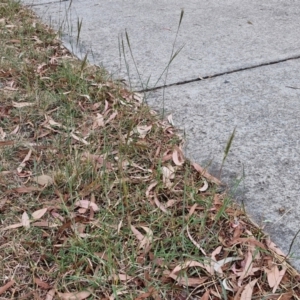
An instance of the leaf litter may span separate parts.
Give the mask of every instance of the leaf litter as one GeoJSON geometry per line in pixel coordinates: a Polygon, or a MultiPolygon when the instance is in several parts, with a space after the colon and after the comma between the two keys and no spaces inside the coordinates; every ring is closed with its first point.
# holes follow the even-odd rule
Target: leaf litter
{"type": "Polygon", "coordinates": [[[121,82],[111,82],[105,70],[78,61],[60,43],[55,32],[38,22],[33,13],[13,1],[3,0],[0,6],[0,49],[2,59],[0,69],[0,158],[2,162],[0,176],[1,205],[0,246],[0,294],[3,299],[162,299],[300,299],[299,274],[291,267],[285,254],[258,228],[248,218],[240,207],[230,201],[227,194],[218,192],[221,182],[201,166],[186,159],[182,150],[183,141],[173,122],[171,114],[164,120],[142,103],[143,97],[127,90],[121,82]]]}

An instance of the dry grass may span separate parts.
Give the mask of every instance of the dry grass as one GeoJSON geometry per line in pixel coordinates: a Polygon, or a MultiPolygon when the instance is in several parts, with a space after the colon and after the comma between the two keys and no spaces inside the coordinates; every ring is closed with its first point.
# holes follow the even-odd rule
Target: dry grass
{"type": "Polygon", "coordinates": [[[186,160],[181,153],[182,140],[170,124],[160,118],[140,101],[140,96],[127,91],[123,86],[111,81],[103,70],[77,60],[59,43],[54,32],[39,23],[31,12],[8,0],[0,0],[0,194],[0,299],[197,299],[300,299],[299,277],[276,247],[270,242],[259,228],[255,227],[240,208],[232,203],[226,194],[218,192],[218,180],[207,173],[198,165],[186,160]]]}

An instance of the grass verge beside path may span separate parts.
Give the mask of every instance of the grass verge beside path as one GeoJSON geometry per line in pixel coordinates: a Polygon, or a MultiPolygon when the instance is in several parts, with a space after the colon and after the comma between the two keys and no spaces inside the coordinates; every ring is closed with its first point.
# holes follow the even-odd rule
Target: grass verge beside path
{"type": "Polygon", "coordinates": [[[268,240],[261,230],[253,225],[240,208],[232,203],[226,194],[218,193],[218,180],[207,173],[198,165],[184,159],[181,148],[182,141],[174,128],[141,103],[140,98],[115,82],[110,81],[102,69],[77,60],[61,45],[54,32],[40,23],[31,12],[12,1],[0,0],[0,214],[0,299],[174,299],[282,299],[300,299],[299,276],[272,242],[268,240]]]}

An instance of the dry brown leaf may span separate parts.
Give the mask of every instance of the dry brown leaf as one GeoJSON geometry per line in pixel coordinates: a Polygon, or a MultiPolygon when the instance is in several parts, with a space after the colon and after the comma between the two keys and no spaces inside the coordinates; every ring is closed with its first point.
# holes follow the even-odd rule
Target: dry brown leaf
{"type": "Polygon", "coordinates": [[[248,252],[244,255],[246,256],[244,262],[245,260],[245,263],[243,267],[243,269],[238,280],[238,286],[242,286],[242,282],[247,276],[251,275],[252,271],[253,256],[251,251],[249,249],[248,252]]]}
{"type": "Polygon", "coordinates": [[[17,134],[20,128],[20,125],[17,125],[15,129],[10,132],[10,134],[17,134]]]}
{"type": "Polygon", "coordinates": [[[41,222],[36,222],[31,224],[31,226],[38,227],[53,228],[60,226],[57,224],[51,224],[47,221],[39,221],[41,222]]]}
{"type": "Polygon", "coordinates": [[[24,186],[10,190],[13,192],[14,191],[18,193],[29,193],[37,191],[41,191],[41,189],[33,186],[25,187],[27,186],[24,186]]]}
{"type": "Polygon", "coordinates": [[[205,264],[197,262],[198,261],[187,261],[181,264],[176,266],[169,275],[169,277],[171,277],[170,275],[177,275],[177,273],[184,269],[191,267],[200,267],[204,269],[206,269],[206,268],[205,264]]]}
{"type": "Polygon", "coordinates": [[[22,214],[22,226],[25,228],[30,228],[30,222],[28,214],[25,212],[22,214]]]}
{"type": "Polygon", "coordinates": [[[205,295],[204,293],[200,300],[209,300],[210,292],[209,290],[206,290],[205,295]]]}
{"type": "Polygon", "coordinates": [[[116,112],[112,113],[112,114],[109,118],[109,119],[105,121],[105,126],[107,124],[115,118],[118,114],[118,112],[116,112]]]}
{"type": "Polygon", "coordinates": [[[92,129],[95,130],[97,128],[102,127],[106,124],[104,124],[104,119],[103,115],[102,115],[99,113],[97,113],[97,116],[93,118],[93,122],[92,129]]]}
{"type": "Polygon", "coordinates": [[[113,276],[114,280],[119,280],[124,282],[130,280],[134,278],[135,277],[129,276],[130,275],[120,273],[120,274],[115,275],[113,276]]]}
{"type": "Polygon", "coordinates": [[[32,213],[32,218],[35,220],[39,219],[47,212],[47,208],[43,208],[43,209],[38,210],[32,213]]]}
{"type": "Polygon", "coordinates": [[[284,257],[286,256],[280,248],[278,248],[278,246],[270,240],[270,239],[269,237],[266,241],[266,244],[270,250],[274,251],[276,253],[281,256],[285,256],[284,257]]]}
{"type": "Polygon", "coordinates": [[[195,169],[197,171],[204,177],[208,180],[218,185],[221,185],[221,181],[216,178],[208,173],[207,171],[198,164],[196,163],[192,163],[192,165],[195,169]]]}
{"type": "Polygon", "coordinates": [[[13,107],[17,108],[21,108],[30,106],[34,106],[35,104],[36,103],[28,102],[15,102],[13,101],[12,103],[13,107]]]}
{"type": "Polygon", "coordinates": [[[222,246],[217,247],[212,253],[211,256],[211,261],[210,268],[207,268],[207,271],[211,274],[209,275],[214,275],[214,270],[215,272],[214,266],[216,262],[217,264],[216,255],[217,255],[221,252],[222,248],[222,246]]]}
{"type": "Polygon", "coordinates": [[[202,247],[201,249],[201,246],[194,240],[189,231],[188,224],[187,226],[187,232],[189,237],[192,242],[196,247],[197,248],[206,256],[206,253],[202,247]]]}
{"type": "Polygon", "coordinates": [[[55,295],[55,289],[50,289],[52,290],[49,290],[46,296],[45,300],[52,300],[55,295]]]}
{"type": "Polygon", "coordinates": [[[274,264],[271,269],[265,268],[264,270],[267,275],[268,283],[271,288],[273,288],[273,291],[271,292],[275,293],[280,284],[281,281],[286,271],[286,270],[285,266],[280,272],[279,270],[277,266],[277,265],[274,264]]]}
{"type": "Polygon", "coordinates": [[[250,300],[252,299],[253,289],[255,285],[258,280],[259,279],[255,279],[253,280],[246,285],[241,295],[241,300],[250,300]]]}
{"type": "Polygon", "coordinates": [[[48,175],[38,175],[40,176],[33,177],[32,180],[40,185],[44,186],[48,186],[53,184],[53,178],[48,175]]]}
{"type": "Polygon", "coordinates": [[[147,189],[145,194],[146,194],[147,199],[151,198],[150,197],[150,193],[152,189],[156,186],[157,186],[158,182],[156,181],[155,181],[151,183],[147,189]]]}
{"type": "Polygon", "coordinates": [[[281,294],[280,295],[278,299],[279,300],[291,300],[293,296],[293,291],[289,291],[289,292],[281,294]]]}
{"type": "Polygon", "coordinates": [[[59,297],[63,300],[83,300],[87,298],[91,295],[91,292],[89,291],[80,291],[82,292],[65,293],[57,293],[59,297]]]}
{"type": "Polygon", "coordinates": [[[80,207],[86,209],[91,209],[95,212],[99,211],[99,207],[95,203],[88,200],[80,200],[75,203],[76,208],[77,207],[80,207]]]}
{"type": "Polygon", "coordinates": [[[242,258],[238,257],[227,257],[225,258],[220,260],[214,263],[214,269],[217,273],[222,274],[223,274],[222,267],[223,266],[228,263],[234,261],[238,260],[242,260],[242,258]]]}
{"type": "Polygon", "coordinates": [[[17,171],[19,173],[21,173],[23,169],[26,165],[26,162],[30,159],[32,152],[32,150],[30,149],[26,156],[23,160],[22,163],[18,166],[17,171]]]}
{"type": "Polygon", "coordinates": [[[180,166],[182,166],[183,165],[185,160],[184,161],[184,156],[182,150],[177,146],[175,146],[172,156],[173,161],[175,165],[180,166]]]}
{"type": "Polygon", "coordinates": [[[170,125],[171,124],[173,127],[174,125],[173,118],[172,114],[171,114],[167,116],[167,119],[170,125]]]}
{"type": "Polygon", "coordinates": [[[190,277],[190,278],[176,275],[174,274],[170,274],[169,277],[175,280],[179,285],[186,286],[191,286],[193,287],[198,286],[200,287],[204,282],[208,280],[208,277],[190,277]]]}
{"type": "Polygon", "coordinates": [[[7,197],[2,198],[4,199],[0,199],[0,213],[3,209],[4,210],[5,205],[7,201],[7,197]]]}
{"type": "Polygon", "coordinates": [[[271,269],[265,268],[264,270],[267,275],[268,283],[271,288],[274,287],[278,279],[279,275],[279,270],[277,266],[275,265],[273,265],[271,269]]]}
{"type": "Polygon", "coordinates": [[[87,145],[91,144],[84,139],[79,137],[73,133],[69,134],[76,140],[86,145],[87,145]]]}
{"type": "Polygon", "coordinates": [[[282,279],[284,276],[286,272],[287,268],[284,266],[279,272],[278,280],[277,281],[273,288],[272,292],[275,293],[280,284],[282,279]]]}
{"type": "Polygon", "coordinates": [[[34,277],[34,281],[37,285],[43,289],[47,289],[46,290],[50,289],[50,285],[47,283],[43,281],[38,278],[34,277]]]}
{"type": "Polygon", "coordinates": [[[0,295],[7,291],[15,282],[13,279],[11,280],[4,285],[0,287],[0,295]]]}
{"type": "Polygon", "coordinates": [[[243,243],[247,243],[251,245],[254,245],[262,249],[266,250],[266,248],[264,244],[258,241],[252,237],[247,237],[249,238],[238,238],[230,242],[231,245],[243,243]]]}
{"type": "Polygon", "coordinates": [[[162,168],[163,178],[163,182],[167,188],[171,188],[172,186],[172,184],[171,179],[172,181],[175,177],[175,171],[174,167],[169,164],[167,166],[163,166],[162,168]]]}
{"type": "Polygon", "coordinates": [[[149,298],[152,294],[154,292],[151,291],[149,292],[145,292],[141,294],[141,295],[134,299],[134,300],[138,300],[149,299],[149,298]]]}
{"type": "Polygon", "coordinates": [[[146,232],[148,234],[144,235],[132,225],[131,224],[131,229],[133,233],[134,233],[136,237],[140,242],[138,248],[141,249],[149,248],[149,247],[152,242],[153,238],[153,234],[152,230],[147,227],[143,226],[141,226],[146,232]]]}
{"type": "Polygon", "coordinates": [[[131,224],[131,229],[134,234],[139,241],[142,241],[144,239],[144,235],[132,225],[131,224]]]}
{"type": "Polygon", "coordinates": [[[169,199],[165,205],[166,208],[168,208],[173,206],[179,201],[174,199],[169,199]]]}
{"type": "Polygon", "coordinates": [[[3,231],[11,229],[20,228],[18,227],[23,227],[23,224],[21,223],[15,223],[17,224],[13,224],[6,227],[2,229],[3,231]]]}
{"type": "Polygon", "coordinates": [[[0,148],[2,146],[13,145],[15,142],[12,140],[8,140],[10,141],[0,141],[0,148]]]}

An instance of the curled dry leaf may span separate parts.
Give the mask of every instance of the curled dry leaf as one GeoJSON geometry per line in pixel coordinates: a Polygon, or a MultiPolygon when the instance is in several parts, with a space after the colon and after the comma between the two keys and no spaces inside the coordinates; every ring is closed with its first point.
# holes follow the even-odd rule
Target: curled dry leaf
{"type": "Polygon", "coordinates": [[[53,178],[48,175],[41,175],[39,176],[33,177],[32,180],[40,185],[44,186],[48,186],[53,184],[53,178]]]}
{"type": "Polygon", "coordinates": [[[204,249],[194,240],[189,231],[188,224],[187,226],[187,231],[189,239],[190,239],[197,249],[198,248],[206,257],[206,253],[204,249]]]}
{"type": "Polygon", "coordinates": [[[174,149],[172,156],[173,161],[175,165],[180,166],[182,166],[184,163],[184,156],[182,151],[177,145],[174,149]]]}
{"type": "Polygon", "coordinates": [[[142,241],[144,239],[144,235],[132,225],[131,224],[131,229],[134,234],[139,241],[142,241]]]}
{"type": "Polygon", "coordinates": [[[225,258],[214,263],[214,270],[221,275],[223,274],[222,269],[221,270],[222,266],[223,266],[228,263],[234,261],[238,260],[242,260],[242,258],[238,257],[229,257],[225,258]]]}
{"type": "Polygon", "coordinates": [[[148,234],[144,235],[132,225],[131,224],[131,229],[133,233],[134,233],[136,237],[140,242],[138,248],[141,249],[148,248],[149,246],[152,242],[153,238],[153,234],[152,230],[147,227],[143,226],[141,226],[146,232],[148,234]]]}
{"type": "Polygon", "coordinates": [[[145,138],[148,133],[149,133],[152,128],[152,125],[146,126],[148,125],[141,125],[137,126],[135,130],[139,135],[139,137],[143,139],[144,138],[145,138]]]}
{"type": "Polygon", "coordinates": [[[92,209],[94,212],[99,211],[99,207],[95,203],[88,200],[80,200],[75,203],[75,204],[76,207],[80,207],[86,209],[92,209]]]}
{"type": "Polygon", "coordinates": [[[209,185],[208,186],[208,182],[204,179],[203,180],[203,186],[198,190],[201,192],[205,192],[207,190],[209,185]]]}
{"type": "Polygon", "coordinates": [[[171,214],[170,213],[162,203],[160,203],[160,201],[158,199],[156,194],[154,194],[154,202],[160,210],[167,214],[171,214]]]}

